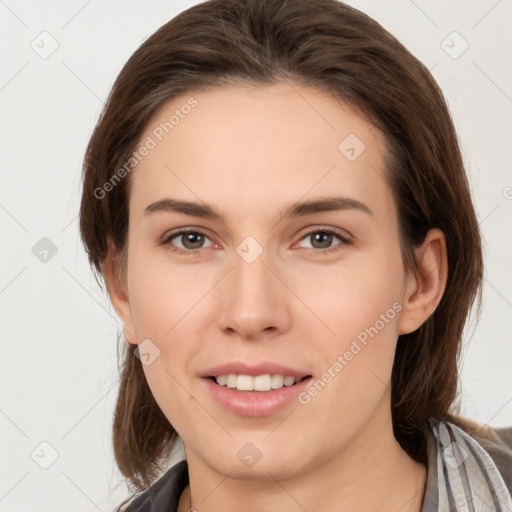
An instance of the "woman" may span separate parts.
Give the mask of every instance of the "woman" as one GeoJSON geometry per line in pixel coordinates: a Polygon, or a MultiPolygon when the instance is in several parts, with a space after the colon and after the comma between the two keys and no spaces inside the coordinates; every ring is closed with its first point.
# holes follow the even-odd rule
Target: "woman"
{"type": "Polygon", "coordinates": [[[89,144],[85,160],[80,230],[91,264],[105,281],[113,304],[124,325],[124,364],[114,423],[114,449],[118,467],[140,494],[125,511],[330,510],[429,511],[434,510],[512,510],[512,429],[485,428],[459,416],[455,405],[461,335],[471,306],[481,291],[482,257],[479,231],[455,131],[443,95],[427,69],[374,20],[345,4],[331,0],[211,0],[180,13],[141,45],[121,71],[89,144]],[[163,473],[178,438],[183,440],[186,458],[163,473]]]}

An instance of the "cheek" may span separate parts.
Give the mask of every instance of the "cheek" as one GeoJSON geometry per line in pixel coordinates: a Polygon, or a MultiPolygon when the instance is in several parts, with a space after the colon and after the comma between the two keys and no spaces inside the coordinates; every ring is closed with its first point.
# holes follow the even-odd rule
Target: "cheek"
{"type": "MultiPolygon", "coordinates": [[[[311,268],[300,268],[293,270],[288,279],[296,284],[294,290],[309,308],[330,330],[330,338],[339,349],[349,340],[356,337],[376,324],[379,331],[383,330],[382,315],[384,315],[385,331],[398,333],[396,326],[401,305],[404,274],[399,253],[392,252],[388,253],[375,251],[334,267],[317,267],[313,272],[311,268]]],[[[330,339],[326,329],[326,339],[330,339]]]]}
{"type": "Polygon", "coordinates": [[[186,334],[182,332],[186,326],[191,324],[191,318],[200,310],[203,315],[205,310],[200,307],[201,299],[208,293],[215,281],[215,275],[200,265],[173,265],[163,256],[155,257],[134,249],[129,267],[129,285],[131,309],[137,335],[137,339],[150,338],[160,345],[165,339],[167,344],[175,337],[177,331],[181,339],[186,334]]]}

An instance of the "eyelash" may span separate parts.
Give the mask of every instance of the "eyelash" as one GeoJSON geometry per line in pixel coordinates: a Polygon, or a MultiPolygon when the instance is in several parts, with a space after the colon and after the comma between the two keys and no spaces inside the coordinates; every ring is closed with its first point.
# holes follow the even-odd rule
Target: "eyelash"
{"type": "MultiPolygon", "coordinates": [[[[350,245],[353,243],[346,236],[336,230],[330,229],[317,228],[306,233],[298,240],[301,241],[315,233],[321,233],[331,235],[333,235],[341,240],[342,242],[326,249],[321,249],[309,248],[323,257],[331,254],[331,253],[339,251],[343,245],[350,245]]],[[[187,256],[193,256],[199,252],[199,249],[205,248],[203,247],[196,249],[183,250],[183,249],[176,247],[171,244],[171,240],[185,234],[197,234],[209,239],[208,235],[200,230],[190,229],[186,230],[182,230],[175,232],[173,232],[164,237],[161,243],[162,246],[166,246],[171,251],[187,256]]]]}

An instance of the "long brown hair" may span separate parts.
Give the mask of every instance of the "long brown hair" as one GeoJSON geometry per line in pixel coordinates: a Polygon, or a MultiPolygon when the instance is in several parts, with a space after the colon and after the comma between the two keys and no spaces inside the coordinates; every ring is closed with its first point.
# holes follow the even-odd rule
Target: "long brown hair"
{"type": "MultiPolygon", "coordinates": [[[[398,207],[403,260],[406,268],[415,270],[414,247],[422,242],[429,228],[439,228],[446,234],[448,257],[448,282],[440,304],[427,321],[415,332],[399,337],[392,374],[392,420],[396,439],[413,459],[426,464],[425,424],[428,419],[452,420],[471,431],[471,426],[458,416],[460,406],[456,405],[460,348],[464,326],[476,297],[481,304],[482,256],[480,234],[456,134],[443,93],[425,66],[377,22],[354,8],[334,0],[209,0],[180,13],[146,40],[129,59],[116,80],[88,146],[84,161],[80,226],[83,242],[97,278],[102,276],[109,256],[109,239],[119,254],[126,254],[130,173],[106,193],[103,187],[130,158],[154,114],[172,98],[210,87],[236,83],[271,84],[282,80],[318,89],[349,105],[384,134],[387,147],[386,177],[398,207]]],[[[160,474],[178,436],[152,396],[138,358],[132,354],[136,346],[123,343],[122,376],[113,429],[114,454],[121,472],[138,491],[147,488],[160,474]]],[[[120,277],[127,262],[121,259],[120,277]]]]}

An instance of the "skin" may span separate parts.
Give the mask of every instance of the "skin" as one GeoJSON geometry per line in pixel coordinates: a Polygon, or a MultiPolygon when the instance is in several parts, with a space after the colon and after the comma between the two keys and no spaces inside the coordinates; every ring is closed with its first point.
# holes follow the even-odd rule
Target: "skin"
{"type": "MultiPolygon", "coordinates": [[[[271,86],[231,86],[192,94],[199,104],[133,170],[129,207],[129,235],[126,283],[119,280],[112,269],[117,255],[113,249],[105,270],[110,297],[124,325],[127,342],[138,344],[148,337],[161,353],[144,371],[155,399],[184,442],[189,468],[190,485],[181,496],[179,512],[187,510],[191,503],[199,512],[242,511],[420,511],[426,480],[426,468],[411,459],[393,437],[390,398],[390,379],[398,335],[416,330],[435,310],[446,285],[446,248],[443,233],[432,229],[421,247],[417,248],[419,275],[405,270],[400,251],[396,205],[384,177],[384,148],[381,133],[344,105],[317,91],[282,82],[271,86]],[[402,308],[307,406],[296,402],[269,417],[252,418],[236,415],[224,409],[210,395],[198,375],[213,366],[230,361],[273,361],[303,370],[319,379],[360,333],[373,324],[397,302],[402,308]],[[297,218],[280,218],[289,204],[336,194],[367,204],[372,214],[355,209],[320,212],[297,218]],[[166,197],[209,204],[224,216],[223,222],[174,212],[143,213],[148,205],[166,197]],[[337,147],[352,132],[367,146],[358,158],[350,162],[337,147]],[[249,235],[264,249],[260,256],[249,265],[235,249],[249,235]],[[182,228],[195,228],[206,235],[202,248],[179,236],[160,244],[165,236],[182,228]],[[249,441],[263,454],[260,460],[249,469],[238,459],[237,452],[249,441]],[[319,244],[313,235],[327,228],[342,233],[351,243],[334,236],[319,244]],[[189,251],[182,255],[171,248],[189,251]]],[[[147,127],[143,140],[192,95],[170,101],[147,127]]]]}

